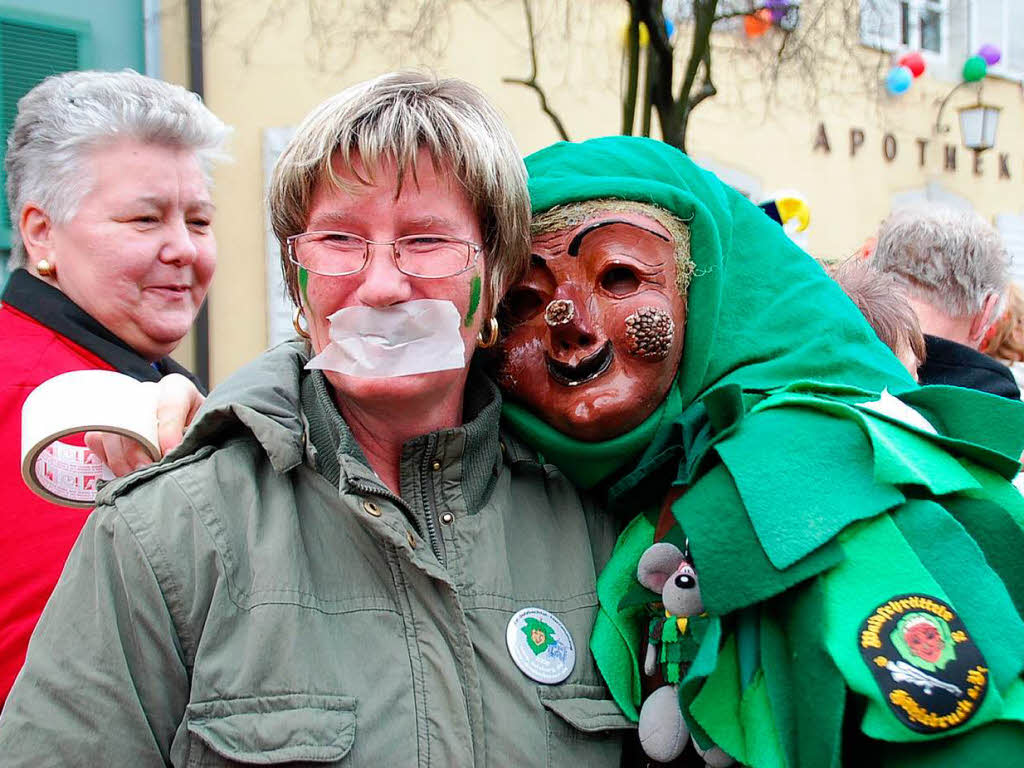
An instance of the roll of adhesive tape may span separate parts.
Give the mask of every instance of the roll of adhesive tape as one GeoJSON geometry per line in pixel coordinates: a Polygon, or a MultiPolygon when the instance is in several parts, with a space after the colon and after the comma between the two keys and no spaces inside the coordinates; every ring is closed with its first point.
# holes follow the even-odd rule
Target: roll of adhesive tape
{"type": "Polygon", "coordinates": [[[113,479],[113,473],[86,447],[63,442],[59,438],[88,431],[110,432],[133,438],[139,442],[155,461],[160,455],[156,412],[159,386],[151,382],[142,382],[113,371],[85,370],[65,373],[48,380],[33,390],[26,399],[22,408],[21,468],[24,481],[34,493],[61,506],[90,507],[94,505],[98,480],[113,479]]]}

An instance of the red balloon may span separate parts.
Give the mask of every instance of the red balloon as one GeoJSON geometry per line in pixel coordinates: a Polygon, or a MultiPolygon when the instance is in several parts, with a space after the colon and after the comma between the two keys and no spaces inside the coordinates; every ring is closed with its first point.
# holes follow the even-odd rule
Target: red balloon
{"type": "Polygon", "coordinates": [[[910,52],[903,55],[898,61],[898,65],[905,66],[909,69],[915,79],[924,73],[926,66],[925,60],[921,53],[917,52],[910,52]]]}
{"type": "Polygon", "coordinates": [[[771,27],[771,12],[767,9],[762,9],[751,15],[744,16],[744,26],[747,37],[752,39],[757,38],[765,34],[771,27]]]}

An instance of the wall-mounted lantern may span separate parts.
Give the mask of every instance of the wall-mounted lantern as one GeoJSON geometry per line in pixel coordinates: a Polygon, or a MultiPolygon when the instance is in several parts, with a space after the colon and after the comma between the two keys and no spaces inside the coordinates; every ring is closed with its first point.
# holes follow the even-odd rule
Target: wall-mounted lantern
{"type": "Polygon", "coordinates": [[[991,148],[995,145],[1000,109],[994,106],[982,104],[979,97],[979,102],[975,105],[958,109],[962,142],[966,148],[980,152],[991,148]]]}
{"type": "MultiPolygon", "coordinates": [[[[958,109],[961,131],[961,141],[966,148],[978,152],[992,148],[995,144],[1000,108],[983,102],[980,86],[977,92],[977,103],[958,109]]],[[[957,85],[945,96],[939,107],[934,128],[935,134],[940,135],[950,132],[950,127],[942,123],[943,113],[952,96],[960,89],[974,83],[965,81],[957,85]]]]}

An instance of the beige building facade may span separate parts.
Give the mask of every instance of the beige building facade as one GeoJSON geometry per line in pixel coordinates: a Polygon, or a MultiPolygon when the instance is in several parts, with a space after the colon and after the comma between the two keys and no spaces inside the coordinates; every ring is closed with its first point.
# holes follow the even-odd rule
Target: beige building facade
{"type": "MultiPolygon", "coordinates": [[[[780,30],[749,38],[742,18],[724,23],[714,37],[713,69],[718,93],[694,111],[687,139],[691,156],[757,201],[784,189],[797,191],[811,207],[811,226],[799,240],[813,255],[833,259],[855,252],[894,206],[928,201],[972,208],[1001,228],[1024,280],[1024,40],[1008,34],[1024,5],[1014,0],[803,0],[795,39],[804,33],[810,42],[781,68],[774,65],[780,30]],[[979,101],[977,86],[963,87],[953,94],[936,126],[940,102],[959,81],[963,61],[984,41],[1004,48],[1004,59],[981,84],[981,100],[1001,109],[996,146],[977,156],[962,145],[956,109],[979,101]],[[906,50],[923,50],[928,68],[903,95],[889,96],[883,81],[890,63],[906,50]]],[[[501,109],[524,155],[559,139],[533,90],[503,79],[530,76],[530,49],[522,0],[397,0],[391,3],[253,0],[207,0],[203,4],[205,102],[234,129],[233,162],[217,170],[215,195],[220,262],[208,305],[211,378],[214,384],[291,332],[291,311],[281,290],[277,246],[269,234],[263,199],[269,169],[293,128],[314,105],[348,85],[398,67],[417,67],[464,78],[481,87],[501,109]]],[[[624,31],[629,7],[621,0],[532,0],[539,82],[573,141],[620,132],[624,31]]],[[[167,0],[158,12],[161,77],[188,83],[188,27],[182,0],[167,0]]],[[[681,63],[689,29],[684,0],[668,3],[681,63]]]]}

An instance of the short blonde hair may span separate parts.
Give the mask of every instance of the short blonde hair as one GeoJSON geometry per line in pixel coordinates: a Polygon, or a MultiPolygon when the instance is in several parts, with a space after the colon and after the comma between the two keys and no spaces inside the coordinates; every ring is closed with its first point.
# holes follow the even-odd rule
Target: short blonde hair
{"type": "Polygon", "coordinates": [[[351,187],[337,175],[331,163],[338,160],[344,170],[363,184],[371,184],[382,163],[391,161],[397,165],[399,184],[414,171],[419,150],[426,149],[436,167],[450,167],[480,215],[491,312],[507,287],[525,271],[529,257],[529,204],[525,167],[512,137],[496,110],[477,88],[464,81],[405,71],[388,74],[346,89],[319,105],[305,118],[274,166],[268,198],[272,226],[279,243],[285,282],[292,300],[301,306],[296,267],[288,259],[286,239],[305,230],[314,190],[324,180],[350,192],[351,187]],[[352,166],[356,156],[365,172],[361,177],[352,166]]]}

